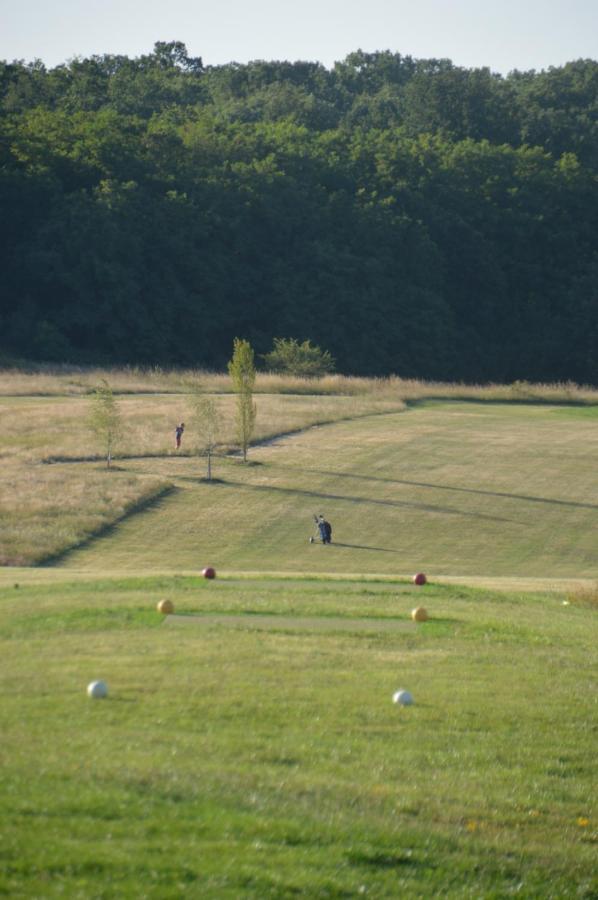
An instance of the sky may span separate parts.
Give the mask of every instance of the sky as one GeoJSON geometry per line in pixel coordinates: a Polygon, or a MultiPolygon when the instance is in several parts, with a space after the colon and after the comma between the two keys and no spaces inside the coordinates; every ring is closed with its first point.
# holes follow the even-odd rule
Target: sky
{"type": "Polygon", "coordinates": [[[0,59],[40,59],[50,68],[74,57],[108,53],[135,56],[151,52],[155,41],[184,41],[191,56],[201,56],[205,65],[219,65],[233,61],[244,63],[254,59],[319,61],[329,68],[355,50],[389,50],[418,58],[450,58],[455,64],[467,67],[485,66],[504,75],[513,70],[543,69],[581,58],[598,59],[598,0],[0,0],[0,59]]]}

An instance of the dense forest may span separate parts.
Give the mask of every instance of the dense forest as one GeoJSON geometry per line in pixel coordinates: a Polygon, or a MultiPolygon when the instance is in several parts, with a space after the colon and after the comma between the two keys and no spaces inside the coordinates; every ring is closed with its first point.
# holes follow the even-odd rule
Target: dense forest
{"type": "Polygon", "coordinates": [[[503,78],[487,69],[463,69],[444,59],[416,59],[389,52],[353,53],[329,70],[315,62],[257,62],[208,67],[177,42],[156,44],[151,54],[135,58],[107,55],[75,60],[48,70],[40,61],[0,63],[0,358],[79,363],[130,363],[223,368],[236,335],[248,339],[259,355],[269,351],[276,336],[308,339],[330,351],[345,374],[389,374],[468,381],[561,380],[598,384],[598,62],[583,59],[541,72],[514,72],[503,78]]]}

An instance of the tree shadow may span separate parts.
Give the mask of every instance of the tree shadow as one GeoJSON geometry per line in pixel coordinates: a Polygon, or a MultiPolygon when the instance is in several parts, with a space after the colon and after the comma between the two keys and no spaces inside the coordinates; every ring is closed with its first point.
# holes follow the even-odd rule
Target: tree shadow
{"type": "Polygon", "coordinates": [[[372,546],[347,543],[336,541],[332,541],[331,546],[355,549],[394,553],[399,553],[399,549],[384,548],[372,546]]]}
{"type": "Polygon", "coordinates": [[[180,490],[173,485],[166,485],[158,494],[145,498],[127,508],[122,515],[110,522],[100,526],[97,530],[90,533],[77,542],[70,546],[49,555],[35,565],[41,567],[53,567],[62,564],[68,557],[89,546],[98,539],[107,537],[114,533],[123,522],[138,513],[158,508],[162,502],[180,490]]]}
{"type": "MultiPolygon", "coordinates": [[[[399,509],[413,509],[436,514],[462,516],[479,520],[498,522],[505,522],[518,525],[525,524],[516,520],[505,517],[463,510],[452,507],[406,501],[382,499],[349,495],[326,493],[298,488],[290,488],[272,485],[256,485],[228,480],[225,485],[248,491],[275,493],[308,497],[322,501],[339,501],[369,505],[381,506],[399,509]]],[[[320,473],[332,475],[335,473],[320,473]]]]}
{"type": "MultiPolygon", "coordinates": [[[[576,501],[571,501],[525,495],[507,492],[494,491],[477,488],[468,488],[456,486],[404,479],[395,479],[378,476],[353,473],[330,471],[311,468],[302,468],[301,471],[308,472],[326,477],[342,478],[383,483],[426,488],[457,493],[464,493],[491,497],[496,498],[510,499],[528,502],[594,510],[598,509],[598,504],[576,501]]],[[[295,468],[291,466],[285,467],[281,468],[295,468]]]]}

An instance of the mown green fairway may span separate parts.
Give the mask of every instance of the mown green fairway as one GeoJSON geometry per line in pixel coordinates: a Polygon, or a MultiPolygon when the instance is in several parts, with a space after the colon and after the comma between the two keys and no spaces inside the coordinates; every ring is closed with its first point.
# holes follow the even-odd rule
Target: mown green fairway
{"type": "MultiPolygon", "coordinates": [[[[429,401],[401,413],[385,413],[322,426],[252,449],[247,467],[231,456],[215,461],[216,483],[205,484],[203,460],[146,454],[120,460],[115,473],[83,461],[21,466],[19,477],[31,481],[48,471],[65,492],[73,482],[72,515],[87,472],[94,501],[119,484],[172,483],[171,491],[47,567],[0,569],[0,896],[47,898],[278,898],[302,897],[597,898],[594,792],[597,728],[595,688],[598,491],[595,474],[598,434],[596,408],[429,401]],[[324,512],[334,525],[333,545],[308,544],[314,512],[324,512]],[[87,683],[102,678],[109,684],[107,700],[87,698],[87,683]],[[397,709],[391,695],[401,687],[414,693],[415,706],[397,709]],[[174,601],[177,617],[164,619],[155,606],[165,596],[174,601]],[[402,577],[423,569],[433,582],[419,589],[402,577]],[[431,620],[415,627],[409,611],[423,602],[431,620]],[[206,564],[215,565],[219,577],[210,583],[196,574],[206,564]],[[492,591],[458,585],[460,581],[494,586],[492,591]],[[564,585],[584,581],[584,591],[564,585]]],[[[56,529],[60,529],[65,504],[56,507],[56,529]]]]}
{"type": "Polygon", "coordinates": [[[11,897],[358,897],[595,897],[596,831],[591,791],[597,737],[592,676],[597,634],[594,608],[563,604],[560,595],[508,595],[456,588],[377,582],[262,579],[205,581],[197,578],[167,577],[6,587],[0,590],[3,791],[0,795],[2,830],[0,891],[11,897]],[[155,613],[155,603],[166,595],[175,601],[177,614],[233,614],[235,625],[197,624],[175,627],[155,613]],[[107,700],[89,701],[84,688],[95,678],[105,678],[111,691],[107,700]],[[407,626],[414,603],[424,601],[432,617],[424,626],[407,626]],[[416,705],[398,710],[390,698],[400,686],[412,690],[416,705]],[[346,619],[348,631],[320,627],[330,617],[346,619]],[[299,615],[314,625],[298,631],[284,621],[299,615]],[[262,628],[259,613],[275,615],[279,624],[262,628]],[[364,631],[362,618],[378,619],[380,626],[364,631]],[[404,621],[403,631],[383,626],[404,621]]]}
{"type": "Polygon", "coordinates": [[[595,463],[598,453],[598,414],[595,408],[439,402],[422,404],[402,413],[373,416],[316,428],[251,451],[252,466],[229,459],[216,461],[215,474],[221,482],[205,484],[203,462],[194,458],[124,460],[121,465],[128,474],[157,475],[175,484],[175,490],[145,511],[126,520],[103,537],[66,556],[60,565],[73,569],[93,571],[151,571],[200,569],[208,563],[229,572],[262,571],[407,574],[422,569],[436,574],[540,577],[598,577],[598,486],[595,463]],[[310,546],[307,539],[313,531],[312,514],[322,512],[334,523],[333,546],[310,546]]]}

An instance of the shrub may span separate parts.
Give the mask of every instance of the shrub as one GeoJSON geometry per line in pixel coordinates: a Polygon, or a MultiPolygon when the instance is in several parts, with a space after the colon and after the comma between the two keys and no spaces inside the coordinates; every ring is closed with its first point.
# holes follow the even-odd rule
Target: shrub
{"type": "Polygon", "coordinates": [[[335,362],[328,350],[324,351],[318,346],[312,346],[309,339],[300,344],[295,338],[275,338],[273,349],[270,353],[263,355],[266,366],[270,371],[305,377],[318,377],[334,371],[335,367],[335,362]]]}

